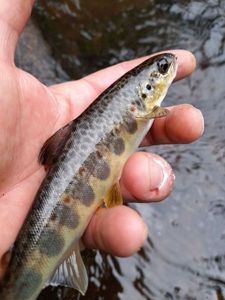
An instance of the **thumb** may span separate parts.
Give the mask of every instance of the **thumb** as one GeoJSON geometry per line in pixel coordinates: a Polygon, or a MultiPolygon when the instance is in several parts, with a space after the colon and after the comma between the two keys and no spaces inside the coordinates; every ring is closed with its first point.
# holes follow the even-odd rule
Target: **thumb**
{"type": "Polygon", "coordinates": [[[0,0],[0,61],[14,64],[13,63],[14,59],[14,55],[16,44],[18,40],[19,36],[23,29],[31,13],[32,7],[35,0],[0,0]]]}

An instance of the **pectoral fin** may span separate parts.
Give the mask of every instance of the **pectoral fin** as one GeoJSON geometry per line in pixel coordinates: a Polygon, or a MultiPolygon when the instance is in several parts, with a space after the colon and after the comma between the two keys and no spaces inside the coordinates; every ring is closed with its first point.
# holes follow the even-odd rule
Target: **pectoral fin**
{"type": "Polygon", "coordinates": [[[150,119],[162,117],[167,116],[169,112],[169,110],[163,107],[157,106],[155,106],[152,110],[152,111],[146,114],[140,115],[136,117],[139,119],[150,119]]]}
{"type": "Polygon", "coordinates": [[[112,207],[123,204],[123,198],[120,189],[119,183],[117,181],[111,188],[107,194],[104,199],[105,206],[109,208],[112,207]]]}
{"type": "Polygon", "coordinates": [[[3,273],[7,268],[11,258],[12,252],[12,247],[1,257],[0,264],[0,272],[3,273]]]}
{"type": "Polygon", "coordinates": [[[52,136],[46,141],[41,149],[38,160],[42,164],[49,167],[53,165],[57,160],[58,155],[59,155],[68,138],[71,131],[72,123],[73,122],[70,122],[62,128],[60,129],[52,136]]]}
{"type": "Polygon", "coordinates": [[[83,295],[85,295],[87,289],[88,283],[88,278],[87,274],[82,258],[80,254],[79,246],[77,246],[72,254],[60,264],[53,275],[50,279],[49,284],[55,286],[61,285],[63,286],[70,287],[76,289],[83,295]]]}

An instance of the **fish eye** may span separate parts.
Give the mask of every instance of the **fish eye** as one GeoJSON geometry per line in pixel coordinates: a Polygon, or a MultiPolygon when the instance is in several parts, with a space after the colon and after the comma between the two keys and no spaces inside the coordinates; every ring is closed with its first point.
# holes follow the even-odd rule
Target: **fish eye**
{"type": "Polygon", "coordinates": [[[167,60],[168,59],[163,58],[161,59],[157,62],[158,71],[162,74],[164,74],[168,71],[169,67],[169,64],[167,60]]]}
{"type": "Polygon", "coordinates": [[[143,95],[141,95],[143,99],[144,99],[148,96],[144,93],[141,94],[143,95]]]}

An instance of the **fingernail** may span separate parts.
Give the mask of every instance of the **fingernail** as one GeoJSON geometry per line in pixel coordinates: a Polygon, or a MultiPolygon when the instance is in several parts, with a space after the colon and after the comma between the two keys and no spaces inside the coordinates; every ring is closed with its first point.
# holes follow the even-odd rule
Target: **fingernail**
{"type": "Polygon", "coordinates": [[[150,199],[154,197],[164,188],[165,184],[169,185],[168,184],[168,180],[169,181],[171,185],[171,190],[172,188],[175,177],[169,164],[165,161],[161,159],[156,155],[152,155],[150,159],[148,156],[148,168],[149,176],[150,178],[148,192],[143,196],[147,199],[150,199]]]}

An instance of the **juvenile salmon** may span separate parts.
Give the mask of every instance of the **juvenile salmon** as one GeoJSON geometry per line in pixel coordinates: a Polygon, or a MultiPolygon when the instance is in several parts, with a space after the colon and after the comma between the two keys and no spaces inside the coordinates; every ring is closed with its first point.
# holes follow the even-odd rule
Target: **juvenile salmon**
{"type": "Polygon", "coordinates": [[[40,161],[49,166],[49,170],[38,191],[31,209],[13,247],[12,256],[2,284],[0,295],[0,300],[32,300],[37,298],[41,290],[48,284],[69,286],[78,289],[83,295],[87,288],[88,278],[80,255],[78,243],[96,209],[104,203],[108,207],[123,203],[119,189],[118,180],[125,162],[136,149],[151,126],[154,118],[167,115],[168,110],[159,106],[176,74],[177,67],[176,56],[168,53],[155,56],[147,60],[124,75],[99,96],[95,102],[80,116],[61,129],[45,143],[40,156],[40,161]],[[52,143],[57,144],[57,148],[51,156],[52,143]]]}

